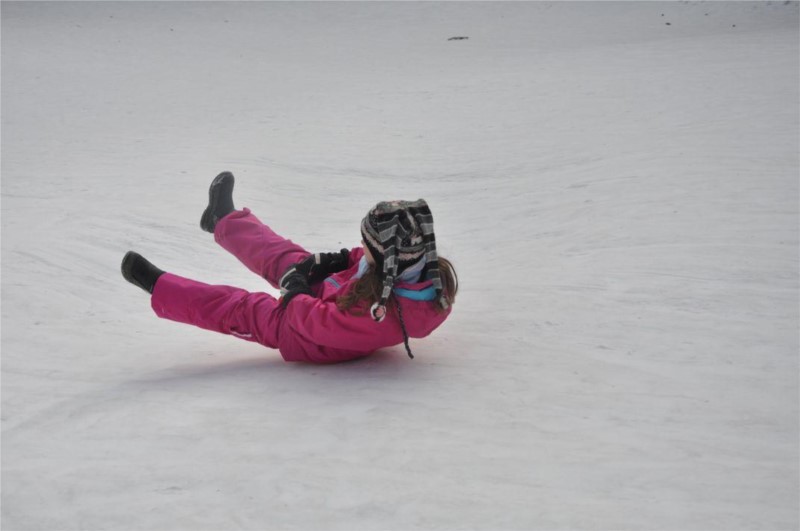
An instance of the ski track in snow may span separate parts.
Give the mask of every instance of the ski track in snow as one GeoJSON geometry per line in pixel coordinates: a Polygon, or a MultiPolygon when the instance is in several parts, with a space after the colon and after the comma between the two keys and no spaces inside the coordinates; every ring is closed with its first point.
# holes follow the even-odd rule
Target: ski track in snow
{"type": "Polygon", "coordinates": [[[175,530],[260,529],[798,529],[798,2],[468,3],[64,3],[2,2],[2,528],[10,530],[132,529],[175,530]],[[407,360],[402,345],[357,362],[322,367],[284,363],[274,350],[154,318],[145,295],[123,281],[118,266],[127,249],[137,250],[167,270],[199,280],[273,292],[197,227],[211,178],[224,169],[237,174],[236,201],[286,236],[315,251],[358,245],[360,217],[379,199],[426,197],[434,211],[440,253],[455,262],[462,285],[453,317],[430,338],[411,342],[417,359],[407,360]]]}

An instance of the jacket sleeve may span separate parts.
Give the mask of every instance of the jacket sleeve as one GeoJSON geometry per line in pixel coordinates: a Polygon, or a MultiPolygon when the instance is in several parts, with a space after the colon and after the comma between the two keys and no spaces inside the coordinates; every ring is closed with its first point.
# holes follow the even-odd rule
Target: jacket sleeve
{"type": "Polygon", "coordinates": [[[349,259],[349,265],[348,269],[358,264],[364,254],[364,251],[362,247],[355,247],[350,250],[349,259]]]}
{"type": "Polygon", "coordinates": [[[335,302],[325,302],[312,296],[301,294],[294,297],[287,306],[285,319],[291,329],[317,345],[356,351],[369,352],[385,347],[396,345],[403,341],[402,332],[393,320],[387,319],[381,322],[375,322],[368,314],[359,315],[343,312],[337,308],[335,302]]]}

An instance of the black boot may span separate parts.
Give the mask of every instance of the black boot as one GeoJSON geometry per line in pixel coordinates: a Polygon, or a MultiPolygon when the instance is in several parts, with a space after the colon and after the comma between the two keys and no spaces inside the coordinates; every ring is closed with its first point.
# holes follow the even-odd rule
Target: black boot
{"type": "Polygon", "coordinates": [[[130,251],[124,257],[121,266],[122,275],[129,282],[152,294],[156,281],[164,272],[155,266],[136,252],[130,251]]]}
{"type": "Polygon", "coordinates": [[[232,195],[234,184],[234,177],[232,173],[228,172],[221,172],[212,182],[209,189],[209,203],[202,215],[200,225],[203,230],[214,234],[216,223],[226,215],[235,210],[232,199],[232,195]]]}

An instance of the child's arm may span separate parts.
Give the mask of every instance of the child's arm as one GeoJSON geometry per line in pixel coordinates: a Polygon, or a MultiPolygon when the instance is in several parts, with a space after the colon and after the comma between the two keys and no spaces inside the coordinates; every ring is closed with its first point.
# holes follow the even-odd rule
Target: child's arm
{"type": "Polygon", "coordinates": [[[316,253],[310,256],[306,260],[310,262],[310,267],[308,275],[308,281],[312,284],[323,280],[332,274],[348,269],[350,266],[349,257],[350,251],[346,249],[342,249],[338,252],[324,253],[316,253]]]}
{"type": "Polygon", "coordinates": [[[377,323],[367,314],[361,316],[343,312],[337,308],[335,302],[325,302],[312,296],[298,294],[286,308],[286,319],[288,324],[294,331],[318,345],[355,351],[370,352],[379,348],[396,345],[403,342],[402,331],[395,321],[388,319],[377,323]]]}

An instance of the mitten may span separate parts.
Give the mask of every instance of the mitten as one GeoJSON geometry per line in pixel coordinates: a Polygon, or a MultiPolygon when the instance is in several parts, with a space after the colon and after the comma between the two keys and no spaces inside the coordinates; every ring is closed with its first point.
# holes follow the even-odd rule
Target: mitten
{"type": "Polygon", "coordinates": [[[329,276],[334,273],[348,269],[350,251],[347,249],[342,249],[338,252],[324,253],[317,253],[306,258],[303,262],[309,262],[308,270],[309,272],[307,278],[310,285],[322,281],[329,276]]]}
{"type": "Polygon", "coordinates": [[[289,267],[280,279],[279,284],[282,296],[281,305],[285,308],[288,304],[296,295],[303,294],[312,295],[308,280],[309,271],[311,264],[307,259],[289,267]]]}

